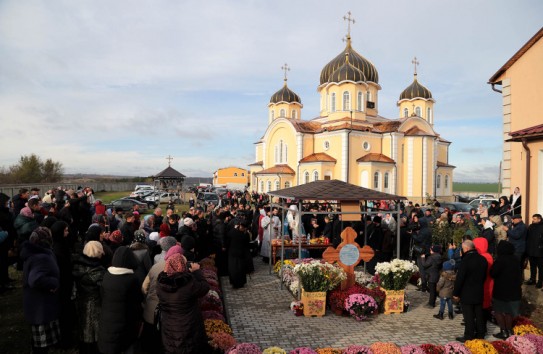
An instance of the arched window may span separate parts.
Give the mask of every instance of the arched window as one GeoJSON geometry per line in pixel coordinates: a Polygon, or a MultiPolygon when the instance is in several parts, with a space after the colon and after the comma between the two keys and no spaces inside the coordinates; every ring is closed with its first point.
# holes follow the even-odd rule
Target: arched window
{"type": "Polygon", "coordinates": [[[350,95],[348,91],[345,91],[343,94],[343,110],[345,111],[349,111],[350,109],[350,95]]]}
{"type": "Polygon", "coordinates": [[[447,175],[445,175],[445,178],[444,187],[446,191],[448,189],[449,181],[449,176],[447,175]]]}
{"type": "Polygon", "coordinates": [[[336,110],[336,94],[334,93],[332,93],[330,97],[330,110],[331,112],[335,112],[336,110]]]}
{"type": "Polygon", "coordinates": [[[271,109],[270,114],[271,120],[275,119],[274,118],[274,111],[272,110],[271,109]]]}
{"type": "Polygon", "coordinates": [[[374,175],[374,182],[373,180],[374,189],[379,189],[379,178],[380,180],[379,172],[375,172],[374,175]]]}
{"type": "Polygon", "coordinates": [[[437,189],[441,188],[441,176],[439,173],[437,176],[436,184],[436,188],[439,188],[437,189]]]}
{"type": "Polygon", "coordinates": [[[384,188],[387,189],[389,188],[389,174],[387,171],[384,175],[384,188]]]}
{"type": "Polygon", "coordinates": [[[432,119],[431,115],[432,111],[431,113],[431,109],[429,106],[427,109],[427,119],[429,123],[432,123],[432,119]]]}
{"type": "Polygon", "coordinates": [[[360,90],[357,95],[357,107],[358,111],[363,111],[363,94],[360,90]]]}
{"type": "Polygon", "coordinates": [[[278,164],[282,164],[287,163],[288,159],[287,158],[288,151],[287,144],[284,143],[281,139],[277,145],[276,144],[274,149],[275,157],[275,163],[278,164]]]}
{"type": "Polygon", "coordinates": [[[313,174],[313,181],[318,181],[319,179],[319,175],[317,171],[314,171],[313,174]]]}
{"type": "Polygon", "coordinates": [[[275,183],[275,190],[279,190],[280,188],[280,183],[278,179],[275,183]]]}
{"type": "Polygon", "coordinates": [[[267,192],[273,191],[271,190],[272,186],[272,182],[270,181],[268,181],[267,186],[267,192]]]}
{"type": "Polygon", "coordinates": [[[416,107],[415,110],[415,114],[420,117],[421,117],[421,109],[420,107],[416,107]]]}
{"type": "Polygon", "coordinates": [[[263,193],[264,193],[264,181],[261,181],[260,184],[260,192],[263,193]]]}
{"type": "Polygon", "coordinates": [[[246,175],[242,172],[241,175],[242,177],[246,175]]]}
{"type": "Polygon", "coordinates": [[[236,171],[234,174],[234,177],[237,177],[238,175],[236,171]]]}
{"type": "Polygon", "coordinates": [[[371,92],[369,91],[367,91],[366,96],[366,101],[368,102],[372,102],[371,97],[372,99],[371,95],[371,92]]]}
{"type": "Polygon", "coordinates": [[[309,183],[310,181],[309,182],[310,175],[308,171],[306,171],[304,175],[304,179],[305,183],[309,183]]]}
{"type": "Polygon", "coordinates": [[[285,109],[281,109],[280,112],[280,117],[285,117],[285,109]]]}
{"type": "Polygon", "coordinates": [[[406,118],[407,118],[409,113],[408,112],[408,108],[404,108],[403,112],[403,116],[406,118]]]}
{"type": "Polygon", "coordinates": [[[287,180],[284,184],[284,188],[290,188],[290,182],[288,181],[287,180]]]}
{"type": "Polygon", "coordinates": [[[296,119],[297,117],[296,110],[292,110],[292,114],[291,115],[292,119],[296,119]]]}

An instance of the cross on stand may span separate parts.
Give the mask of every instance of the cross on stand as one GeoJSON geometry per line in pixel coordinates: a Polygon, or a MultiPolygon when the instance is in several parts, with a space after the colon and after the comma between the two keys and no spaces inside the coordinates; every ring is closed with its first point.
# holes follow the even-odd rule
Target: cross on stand
{"type": "Polygon", "coordinates": [[[167,158],[166,158],[168,161],[169,168],[171,164],[171,160],[173,160],[173,156],[172,158],[169,154],[167,158]]]}
{"type": "Polygon", "coordinates": [[[281,68],[284,72],[284,80],[286,83],[287,79],[287,72],[290,71],[290,68],[286,62],[281,68]]]}
{"type": "Polygon", "coordinates": [[[355,284],[354,267],[362,260],[367,262],[374,257],[374,252],[372,248],[366,245],[361,248],[355,241],[357,234],[355,230],[347,226],[341,234],[342,241],[336,249],[329,247],[323,252],[322,258],[329,263],[337,262],[340,267],[344,269],[347,274],[347,279],[341,283],[341,289],[344,290],[355,284]]]}
{"type": "Polygon", "coordinates": [[[352,21],[353,25],[355,23],[355,19],[351,17],[351,13],[352,12],[348,11],[347,15],[342,18],[347,21],[348,21],[348,31],[347,36],[350,37],[351,23],[352,21]]]}
{"type": "Polygon", "coordinates": [[[417,61],[416,55],[412,61],[412,64],[414,64],[414,74],[417,75],[417,67],[420,63],[421,62],[417,61]]]}

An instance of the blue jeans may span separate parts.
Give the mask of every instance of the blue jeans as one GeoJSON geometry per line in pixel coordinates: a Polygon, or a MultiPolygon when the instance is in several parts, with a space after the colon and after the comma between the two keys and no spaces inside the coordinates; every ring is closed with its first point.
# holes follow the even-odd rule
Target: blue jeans
{"type": "Polygon", "coordinates": [[[453,312],[452,298],[440,298],[440,306],[439,313],[444,314],[445,304],[447,304],[448,312],[450,314],[454,313],[453,312]]]}

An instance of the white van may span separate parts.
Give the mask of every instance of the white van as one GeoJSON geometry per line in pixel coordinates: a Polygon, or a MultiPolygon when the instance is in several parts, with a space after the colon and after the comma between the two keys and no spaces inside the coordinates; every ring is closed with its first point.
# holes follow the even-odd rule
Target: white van
{"type": "Polygon", "coordinates": [[[146,184],[137,184],[134,191],[145,190],[153,190],[155,189],[154,186],[146,184]]]}

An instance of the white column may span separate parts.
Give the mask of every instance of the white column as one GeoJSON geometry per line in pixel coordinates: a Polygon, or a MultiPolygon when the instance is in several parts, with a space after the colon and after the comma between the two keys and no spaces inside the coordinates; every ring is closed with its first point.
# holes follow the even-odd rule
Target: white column
{"type": "Polygon", "coordinates": [[[422,195],[421,197],[424,201],[427,191],[428,169],[428,145],[427,143],[428,137],[424,136],[422,141],[423,145],[422,150],[423,148],[423,158],[422,165],[423,163],[422,174],[423,172],[422,181],[422,195]]]}
{"type": "Polygon", "coordinates": [[[300,163],[299,162],[303,157],[303,134],[298,132],[299,133],[296,133],[297,156],[296,167],[296,185],[300,185],[299,167],[300,163]]]}
{"type": "Polygon", "coordinates": [[[262,168],[265,169],[268,167],[266,163],[267,158],[266,153],[266,141],[264,140],[262,144],[262,161],[263,163],[262,168]]]}
{"type": "Polygon", "coordinates": [[[349,148],[349,139],[348,132],[344,131],[342,135],[342,156],[341,161],[342,179],[344,182],[348,182],[347,179],[348,162],[349,148]]]}
{"type": "Polygon", "coordinates": [[[392,133],[391,136],[391,149],[392,155],[391,157],[395,162],[392,175],[390,181],[389,180],[391,194],[396,194],[397,188],[396,181],[398,158],[398,141],[396,133],[392,133]]]}
{"type": "Polygon", "coordinates": [[[409,197],[413,196],[413,175],[414,153],[413,149],[414,143],[413,137],[409,137],[405,140],[407,140],[407,189],[408,198],[409,197]]]}

